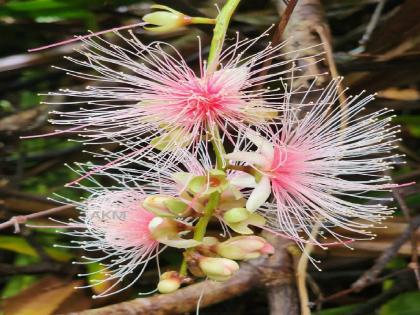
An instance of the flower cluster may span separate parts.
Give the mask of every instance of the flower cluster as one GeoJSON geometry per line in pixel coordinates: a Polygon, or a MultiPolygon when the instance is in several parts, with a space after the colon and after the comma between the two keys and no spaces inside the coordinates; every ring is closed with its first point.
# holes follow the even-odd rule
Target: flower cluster
{"type": "MultiPolygon", "coordinates": [[[[66,70],[71,75],[93,82],[84,91],[65,89],[51,95],[65,96],[67,100],[51,121],[56,124],[71,126],[63,132],[80,134],[85,143],[115,143],[120,145],[119,150],[96,153],[95,157],[105,162],[99,164],[79,163],[73,169],[81,178],[71,184],[90,193],[88,199],[76,203],[80,211],[80,219],[65,223],[69,229],[62,232],[73,237],[73,245],[93,254],[84,258],[84,262],[101,262],[106,278],[90,285],[110,284],[98,296],[114,294],[132,285],[142,276],[149,262],[170,246],[182,251],[183,260],[179,268],[166,271],[159,275],[157,290],[162,293],[169,293],[201,276],[218,282],[227,280],[240,268],[238,262],[274,253],[274,248],[258,233],[263,230],[289,239],[301,247],[306,243],[313,243],[323,247],[333,244],[345,244],[353,240],[344,231],[361,234],[361,238],[372,238],[370,230],[393,212],[381,202],[387,200],[387,194],[382,193],[395,187],[384,174],[399,157],[390,151],[396,146],[398,127],[391,127],[388,109],[364,114],[365,107],[375,96],[362,94],[345,99],[345,112],[339,105],[341,78],[334,79],[324,88],[318,88],[314,77],[310,86],[296,86],[296,82],[305,77],[305,68],[309,62],[301,51],[283,53],[286,42],[274,46],[270,43],[255,53],[256,46],[269,34],[265,33],[255,39],[239,39],[217,54],[218,40],[211,48],[209,62],[201,60],[201,46],[198,65],[192,68],[174,47],[164,42],[143,43],[130,32],[129,38],[114,32],[123,45],[119,46],[97,36],[83,37],[82,59],[67,58],[88,72],[66,70]],[[319,239],[311,233],[315,225],[320,226],[323,237],[332,236],[335,240],[329,243],[319,239]],[[76,104],[84,107],[71,109],[76,104]]],[[[157,31],[166,30],[190,20],[180,13],[170,9],[144,18],[157,26],[157,31]],[[160,18],[169,16],[167,26],[160,18]]]]}

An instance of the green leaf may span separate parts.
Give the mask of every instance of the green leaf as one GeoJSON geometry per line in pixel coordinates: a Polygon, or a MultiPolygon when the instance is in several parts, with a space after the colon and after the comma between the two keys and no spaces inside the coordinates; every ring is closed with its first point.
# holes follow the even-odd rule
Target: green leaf
{"type": "Polygon", "coordinates": [[[401,294],[396,297],[381,307],[379,315],[416,315],[420,314],[420,292],[407,292],[402,294],[401,294]]]}
{"type": "MultiPolygon", "coordinates": [[[[0,236],[0,249],[12,251],[21,254],[27,255],[33,257],[37,257],[39,256],[35,249],[23,238],[18,236],[0,236]]],[[[75,256],[65,251],[61,249],[50,247],[43,246],[46,253],[52,258],[58,261],[68,261],[75,256]]]]}
{"type": "MultiPolygon", "coordinates": [[[[5,299],[13,296],[20,293],[22,291],[33,283],[37,281],[38,277],[31,275],[18,275],[9,277],[7,282],[3,288],[1,294],[1,298],[5,299]]],[[[36,257],[32,257],[25,255],[16,255],[14,263],[15,266],[22,266],[31,264],[35,263],[40,260],[36,257]]]]}

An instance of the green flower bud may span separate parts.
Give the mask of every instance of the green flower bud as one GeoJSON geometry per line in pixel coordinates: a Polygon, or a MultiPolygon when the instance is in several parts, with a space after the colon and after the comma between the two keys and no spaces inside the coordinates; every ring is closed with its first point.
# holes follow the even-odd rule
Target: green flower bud
{"type": "Polygon", "coordinates": [[[228,187],[228,182],[226,177],[226,173],[220,170],[211,170],[208,176],[196,176],[191,179],[188,184],[188,189],[191,193],[196,194],[208,195],[216,191],[221,192],[228,187]]]}
{"type": "Polygon", "coordinates": [[[237,223],[245,220],[249,217],[251,213],[245,208],[233,208],[224,213],[223,217],[226,222],[229,223],[237,223]]]}
{"type": "Polygon", "coordinates": [[[239,268],[238,263],[230,259],[225,258],[209,257],[202,257],[199,262],[199,266],[205,275],[207,275],[211,280],[220,281],[225,281],[229,279],[239,268]]]}
{"type": "Polygon", "coordinates": [[[163,217],[177,217],[187,215],[189,209],[188,205],[184,202],[176,198],[171,196],[159,195],[154,195],[146,198],[143,202],[143,207],[147,210],[153,213],[158,216],[163,217]]]}
{"type": "Polygon", "coordinates": [[[188,225],[169,219],[170,218],[154,217],[150,222],[148,227],[152,237],[156,240],[163,244],[173,247],[178,248],[188,248],[198,246],[201,242],[191,239],[183,239],[178,235],[182,232],[186,232],[191,231],[192,227],[188,225]]]}
{"type": "Polygon", "coordinates": [[[167,6],[161,5],[152,5],[151,8],[156,9],[160,9],[163,11],[156,11],[145,15],[143,18],[144,21],[150,24],[155,25],[155,27],[143,27],[147,30],[154,32],[168,32],[175,31],[184,26],[192,24],[214,24],[216,20],[207,18],[199,17],[190,17],[167,6]]]}
{"type": "Polygon", "coordinates": [[[143,20],[148,23],[156,26],[154,27],[143,27],[147,30],[155,32],[167,32],[176,30],[190,23],[190,17],[187,16],[169,7],[161,5],[152,5],[151,8],[156,9],[161,9],[164,11],[157,11],[144,15],[143,20]]]}
{"type": "Polygon", "coordinates": [[[266,222],[265,218],[260,215],[256,213],[250,213],[249,217],[248,218],[244,220],[239,222],[233,223],[226,222],[227,225],[238,234],[242,234],[249,235],[254,233],[254,232],[250,227],[249,229],[249,225],[254,226],[260,227],[264,226],[266,222]]]}
{"type": "Polygon", "coordinates": [[[165,206],[173,213],[178,215],[181,216],[187,211],[189,207],[188,206],[186,203],[173,197],[172,198],[168,198],[165,200],[164,201],[165,206]]]}
{"type": "Polygon", "coordinates": [[[223,257],[231,259],[240,260],[244,260],[257,258],[263,254],[271,254],[274,252],[274,248],[263,238],[258,236],[238,236],[229,239],[223,242],[216,245],[215,248],[216,253],[223,257]]]}

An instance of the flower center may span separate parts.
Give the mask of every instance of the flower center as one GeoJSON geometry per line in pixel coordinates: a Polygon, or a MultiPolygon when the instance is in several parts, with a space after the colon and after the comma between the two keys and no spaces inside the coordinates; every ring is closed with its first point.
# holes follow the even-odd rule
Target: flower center
{"type": "Polygon", "coordinates": [[[190,96],[186,99],[185,103],[185,111],[187,117],[193,121],[198,120],[206,121],[210,119],[214,119],[218,111],[223,109],[226,105],[222,96],[219,89],[212,88],[209,83],[201,79],[196,79],[190,91],[190,96]]]}
{"type": "Polygon", "coordinates": [[[306,168],[305,157],[305,153],[296,150],[288,146],[276,146],[274,154],[272,163],[269,171],[271,179],[274,185],[285,187],[289,186],[289,183],[296,180],[299,175],[305,172],[306,168]]]}

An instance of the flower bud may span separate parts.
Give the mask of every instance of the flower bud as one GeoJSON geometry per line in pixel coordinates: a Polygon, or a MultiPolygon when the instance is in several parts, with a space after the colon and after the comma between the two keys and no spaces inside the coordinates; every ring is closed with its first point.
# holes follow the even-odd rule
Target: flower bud
{"type": "Polygon", "coordinates": [[[145,27],[145,29],[150,31],[157,32],[167,32],[176,30],[186,25],[190,24],[189,17],[169,7],[161,5],[152,5],[151,8],[156,9],[162,9],[162,11],[156,11],[145,15],[143,18],[144,21],[150,24],[157,25],[154,27],[145,27]]]}
{"type": "Polygon", "coordinates": [[[191,193],[196,194],[208,195],[216,191],[221,192],[226,189],[229,183],[228,183],[225,172],[220,170],[211,170],[207,176],[196,176],[191,179],[188,184],[188,189],[191,193]]]}
{"type": "Polygon", "coordinates": [[[248,227],[251,226],[249,225],[254,226],[260,227],[264,226],[266,221],[264,217],[263,218],[260,214],[254,213],[252,213],[248,211],[249,213],[249,217],[243,221],[235,222],[229,223],[231,222],[225,221],[225,222],[229,227],[237,233],[240,234],[252,234],[254,233],[252,229],[248,227]]]}
{"type": "Polygon", "coordinates": [[[153,195],[155,196],[150,196],[145,199],[143,203],[143,207],[147,210],[161,217],[174,217],[181,216],[185,215],[188,210],[188,205],[182,201],[174,197],[161,195],[153,195]]]}
{"type": "Polygon", "coordinates": [[[250,212],[245,208],[233,208],[224,213],[223,217],[226,222],[229,223],[237,223],[245,220],[249,218],[250,212]]]}
{"type": "Polygon", "coordinates": [[[211,19],[202,17],[191,17],[175,10],[167,6],[161,5],[152,5],[151,8],[156,9],[161,9],[161,11],[156,11],[145,15],[143,18],[144,21],[150,24],[157,25],[154,27],[143,27],[147,30],[155,32],[167,32],[174,31],[184,26],[192,24],[215,24],[215,19],[211,19]]]}
{"type": "Polygon", "coordinates": [[[160,293],[171,293],[177,290],[180,286],[182,281],[180,277],[177,272],[173,271],[169,271],[162,274],[159,282],[157,288],[160,293]]]}
{"type": "Polygon", "coordinates": [[[192,229],[192,227],[188,225],[172,220],[168,218],[154,217],[150,222],[148,227],[152,237],[156,240],[163,244],[173,247],[178,248],[188,248],[198,246],[201,242],[191,239],[184,239],[179,236],[179,233],[188,231],[192,229]]]}
{"type": "Polygon", "coordinates": [[[229,279],[239,268],[238,263],[230,259],[225,258],[207,257],[202,257],[199,262],[199,266],[205,275],[207,275],[211,280],[220,281],[225,281],[229,279]]]}
{"type": "Polygon", "coordinates": [[[220,256],[231,259],[240,260],[244,260],[256,258],[264,254],[271,254],[274,252],[274,248],[263,238],[258,236],[237,236],[220,243],[215,246],[216,251],[220,256]]]}
{"type": "Polygon", "coordinates": [[[199,253],[205,256],[211,256],[209,257],[216,256],[217,256],[214,250],[214,249],[218,243],[219,245],[219,240],[215,237],[208,236],[203,238],[202,242],[196,249],[199,253]]]}

